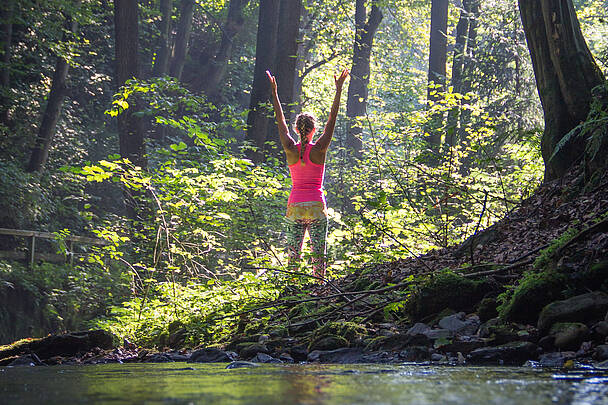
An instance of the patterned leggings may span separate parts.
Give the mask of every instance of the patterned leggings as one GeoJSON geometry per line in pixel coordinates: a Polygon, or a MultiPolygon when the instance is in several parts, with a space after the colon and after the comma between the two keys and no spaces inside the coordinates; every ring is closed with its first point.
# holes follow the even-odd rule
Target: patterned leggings
{"type": "Polygon", "coordinates": [[[325,264],[326,242],[328,223],[327,217],[322,219],[300,220],[295,220],[287,219],[287,243],[289,258],[289,268],[293,269],[299,262],[305,234],[308,229],[311,243],[313,258],[313,275],[320,277],[325,277],[325,264]]]}

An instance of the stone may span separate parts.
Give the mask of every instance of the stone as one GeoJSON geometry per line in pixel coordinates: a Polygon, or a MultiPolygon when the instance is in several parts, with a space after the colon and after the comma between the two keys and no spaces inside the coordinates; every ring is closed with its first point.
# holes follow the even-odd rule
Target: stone
{"type": "Polygon", "coordinates": [[[156,353],[151,355],[144,358],[143,361],[145,363],[162,363],[173,362],[173,360],[168,356],[164,353],[156,353]]]}
{"type": "Polygon", "coordinates": [[[538,328],[541,334],[548,332],[552,325],[558,322],[586,322],[600,319],[602,315],[608,310],[608,294],[598,291],[580,295],[564,300],[553,302],[544,307],[539,316],[538,323],[538,328]]]}
{"type": "Polygon", "coordinates": [[[423,335],[432,328],[429,327],[429,326],[423,323],[415,323],[406,333],[406,335],[412,336],[419,335],[423,335]]]}
{"type": "Polygon", "coordinates": [[[593,355],[593,359],[600,361],[608,360],[608,345],[600,345],[595,348],[593,355]]]}
{"type": "Polygon", "coordinates": [[[447,339],[453,337],[454,333],[447,329],[432,329],[423,334],[423,335],[432,340],[443,339],[447,339]]]}
{"type": "Polygon", "coordinates": [[[7,365],[12,367],[19,366],[34,366],[39,365],[41,364],[39,359],[35,358],[35,355],[23,355],[11,361],[11,362],[7,365]]]}
{"type": "Polygon", "coordinates": [[[222,362],[230,362],[234,359],[230,357],[228,353],[219,349],[215,348],[203,348],[192,352],[188,362],[211,363],[222,362]]]}
{"type": "Polygon", "coordinates": [[[347,364],[359,363],[361,361],[363,353],[362,349],[358,348],[342,348],[338,349],[329,351],[321,351],[317,350],[313,351],[308,354],[308,361],[311,362],[330,363],[347,364]]]}
{"type": "Polygon", "coordinates": [[[558,352],[552,352],[546,353],[541,355],[539,361],[539,366],[544,367],[556,367],[560,368],[565,364],[566,358],[562,353],[558,352]]]}
{"type": "Polygon", "coordinates": [[[485,347],[474,350],[469,354],[469,362],[473,364],[489,364],[520,365],[524,364],[526,360],[536,359],[538,347],[534,343],[522,341],[524,342],[512,342],[504,345],[491,347],[485,347]]]}
{"type": "Polygon", "coordinates": [[[264,353],[257,353],[251,360],[252,362],[257,363],[283,363],[282,361],[264,353]]]}
{"type": "Polygon", "coordinates": [[[333,335],[325,336],[318,339],[311,343],[309,349],[310,351],[319,350],[332,350],[344,347],[349,346],[349,342],[344,337],[333,335]]]}
{"type": "Polygon", "coordinates": [[[446,344],[435,345],[436,349],[443,352],[451,352],[455,353],[458,352],[462,353],[467,354],[474,350],[486,346],[486,340],[473,336],[459,336],[445,343],[446,344]]]}
{"type": "Polygon", "coordinates": [[[190,357],[191,356],[183,354],[176,352],[168,352],[164,354],[170,359],[175,362],[183,362],[187,361],[190,357]]]}
{"type": "Polygon", "coordinates": [[[409,335],[407,334],[401,334],[397,333],[389,336],[384,336],[373,339],[367,346],[365,350],[384,350],[395,351],[402,350],[404,347],[414,345],[430,345],[433,343],[429,338],[422,334],[409,335]]]}
{"type": "Polygon", "coordinates": [[[296,345],[292,347],[291,346],[289,353],[294,360],[297,361],[306,361],[309,353],[305,345],[296,345]]]}
{"type": "Polygon", "coordinates": [[[440,328],[446,329],[455,334],[468,335],[472,335],[476,333],[480,325],[479,317],[475,316],[472,316],[464,320],[464,313],[461,312],[456,314],[445,317],[440,320],[439,323],[440,328]]]}
{"type": "Polygon", "coordinates": [[[239,353],[241,358],[248,359],[254,357],[258,353],[263,353],[268,354],[269,350],[266,345],[257,343],[243,343],[240,347],[239,353]]]}
{"type": "Polygon", "coordinates": [[[608,334],[608,321],[600,321],[593,326],[592,329],[593,332],[601,337],[605,338],[608,334]]]}
{"type": "Polygon", "coordinates": [[[254,362],[242,361],[234,361],[232,362],[226,366],[226,369],[230,369],[247,368],[259,367],[259,364],[253,363],[254,362]]]}
{"type": "Polygon", "coordinates": [[[293,360],[292,356],[287,353],[281,353],[278,359],[285,363],[294,363],[294,358],[293,360]]]}
{"type": "Polygon", "coordinates": [[[589,333],[589,329],[585,324],[579,323],[556,323],[551,328],[549,335],[554,337],[553,345],[557,348],[563,350],[574,350],[578,349],[585,338],[589,333]]]}
{"type": "Polygon", "coordinates": [[[434,353],[432,354],[431,355],[431,361],[438,362],[442,362],[447,361],[447,357],[445,355],[438,353],[434,353]]]}
{"type": "Polygon", "coordinates": [[[431,360],[431,353],[429,348],[425,346],[412,346],[402,350],[399,354],[400,358],[404,361],[411,362],[422,362],[431,360]]]}

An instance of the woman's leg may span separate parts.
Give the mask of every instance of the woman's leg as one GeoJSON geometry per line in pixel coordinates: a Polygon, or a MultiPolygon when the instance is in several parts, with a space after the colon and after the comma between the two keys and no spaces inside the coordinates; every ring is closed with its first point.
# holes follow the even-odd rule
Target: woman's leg
{"type": "Polygon", "coordinates": [[[287,235],[288,263],[288,267],[291,271],[296,268],[299,262],[304,238],[307,225],[301,221],[297,221],[286,219],[287,225],[287,235]]]}
{"type": "Polygon", "coordinates": [[[309,231],[313,257],[313,275],[320,277],[325,277],[326,255],[326,243],[328,224],[328,219],[325,218],[315,220],[310,223],[309,231]]]}

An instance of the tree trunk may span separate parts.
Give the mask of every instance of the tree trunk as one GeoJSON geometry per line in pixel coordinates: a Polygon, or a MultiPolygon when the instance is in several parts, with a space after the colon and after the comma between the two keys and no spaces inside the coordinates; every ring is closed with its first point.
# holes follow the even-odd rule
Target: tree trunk
{"type": "Polygon", "coordinates": [[[591,89],[604,82],[604,77],[594,61],[582,35],[571,0],[519,0],[520,13],[534,69],[538,91],[544,113],[545,129],[541,142],[541,150],[545,166],[545,181],[561,177],[580,156],[584,150],[584,139],[577,139],[567,145],[552,159],[557,145],[567,133],[588,116],[591,99],[591,89]]]}
{"type": "Polygon", "coordinates": [[[222,31],[222,36],[220,45],[215,57],[208,66],[205,73],[201,78],[202,84],[199,86],[209,98],[217,100],[219,96],[218,94],[221,82],[225,74],[228,62],[232,54],[233,42],[234,38],[242,29],[244,24],[243,11],[244,7],[248,4],[249,0],[230,0],[228,7],[227,18],[222,31]]]}
{"type": "MultiPolygon", "coordinates": [[[[463,0],[462,7],[458,23],[456,29],[456,39],[454,48],[451,85],[454,93],[462,93],[462,75],[464,63],[464,58],[467,45],[467,37],[469,26],[470,0],[463,0]]],[[[457,99],[458,105],[451,109],[448,114],[447,123],[446,144],[449,146],[454,146],[458,129],[458,123],[460,112],[460,104],[457,99]]]]}
{"type": "Polygon", "coordinates": [[[366,107],[368,95],[368,87],[370,76],[370,63],[371,51],[375,34],[383,16],[381,11],[374,1],[368,17],[364,0],[356,0],[355,19],[355,36],[353,52],[353,61],[351,69],[351,75],[347,97],[347,115],[349,123],[346,142],[347,148],[353,156],[360,157],[362,148],[362,128],[358,121],[366,115],[366,107]]]}
{"type": "MultiPolygon", "coordinates": [[[[470,2],[469,26],[468,28],[467,43],[464,56],[462,77],[461,92],[462,94],[466,94],[472,90],[473,73],[476,61],[475,60],[475,54],[477,46],[477,34],[479,11],[479,6],[480,0],[469,0],[470,2]]],[[[464,109],[459,116],[458,125],[458,136],[460,140],[464,140],[467,136],[466,129],[467,124],[470,120],[470,111],[464,109]]],[[[468,104],[469,100],[462,100],[462,105],[468,104]]]]}
{"type": "MultiPolygon", "coordinates": [[[[431,21],[430,34],[429,57],[428,82],[427,100],[429,104],[439,100],[440,96],[439,92],[445,92],[446,74],[447,46],[447,28],[448,6],[448,0],[432,0],[431,7],[431,21]]],[[[429,133],[427,140],[432,148],[438,148],[441,142],[441,134],[438,129],[443,118],[442,113],[432,116],[430,126],[427,128],[429,133]]]]}
{"type": "Polygon", "coordinates": [[[160,34],[158,50],[155,60],[153,70],[153,76],[157,77],[165,75],[167,72],[167,67],[169,58],[170,42],[171,17],[172,13],[172,0],[160,0],[159,11],[161,15],[160,27],[159,28],[160,34]]]}
{"type": "MultiPolygon", "coordinates": [[[[270,95],[270,88],[265,72],[267,70],[274,72],[274,66],[276,50],[279,8],[279,0],[260,0],[256,46],[256,60],[252,87],[250,99],[250,110],[248,115],[246,139],[250,141],[258,148],[252,157],[254,161],[259,162],[263,160],[264,156],[263,152],[269,125],[271,122],[269,111],[263,104],[268,102],[270,95]]],[[[280,87],[282,83],[278,83],[280,87]]]]}
{"type": "Polygon", "coordinates": [[[13,24],[14,0],[8,0],[7,4],[0,11],[2,51],[2,55],[1,59],[2,67],[0,70],[0,123],[6,125],[9,123],[9,105],[11,99],[9,95],[10,87],[10,65],[12,38],[13,24]]]}
{"type": "MultiPolygon", "coordinates": [[[[115,45],[116,71],[116,79],[118,88],[124,85],[128,79],[139,77],[138,52],[138,5],[136,1],[130,0],[114,0],[115,17],[115,45]]],[[[118,126],[120,149],[121,156],[129,159],[135,165],[145,168],[147,164],[145,156],[142,119],[135,114],[137,110],[137,102],[129,100],[131,106],[118,115],[118,126]]]]}
{"type": "Polygon", "coordinates": [[[193,0],[182,0],[180,7],[180,17],[177,30],[170,69],[170,75],[180,80],[185,63],[188,48],[188,44],[192,28],[192,23],[195,1],[193,0]]]}
{"type": "MultiPolygon", "coordinates": [[[[66,84],[69,67],[68,63],[63,57],[58,57],[52,80],[51,88],[36,140],[31,152],[29,163],[27,169],[28,172],[38,172],[42,170],[47,161],[52,139],[55,133],[57,123],[60,117],[63,103],[66,91],[66,84]]],[[[62,42],[67,42],[70,34],[74,34],[78,28],[77,18],[68,17],[66,23],[66,31],[63,35],[62,42]]]]}

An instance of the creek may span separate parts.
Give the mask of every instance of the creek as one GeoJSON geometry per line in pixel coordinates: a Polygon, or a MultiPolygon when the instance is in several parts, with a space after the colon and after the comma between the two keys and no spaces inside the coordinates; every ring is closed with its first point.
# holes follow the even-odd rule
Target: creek
{"type": "Polygon", "coordinates": [[[316,364],[294,365],[261,365],[257,367],[226,369],[226,364],[183,363],[141,364],[107,364],[80,366],[27,367],[0,367],[0,403],[5,404],[234,404],[462,404],[540,405],[545,404],[601,405],[608,404],[608,371],[600,372],[589,370],[566,371],[516,367],[455,367],[406,364],[398,365],[338,365],[316,364]]]}

